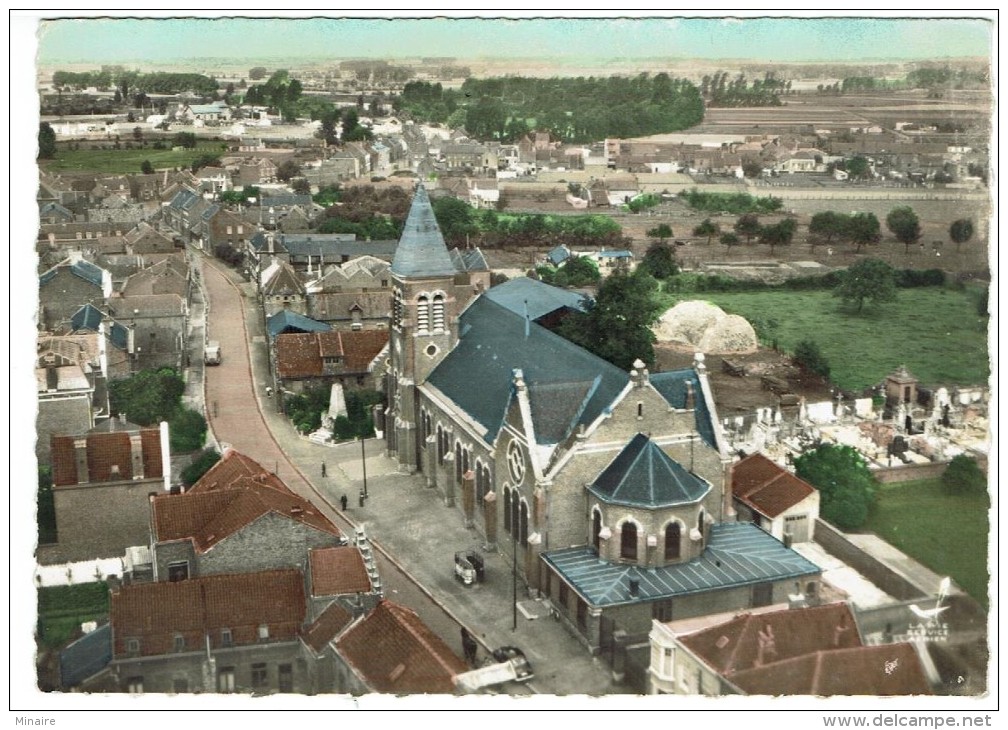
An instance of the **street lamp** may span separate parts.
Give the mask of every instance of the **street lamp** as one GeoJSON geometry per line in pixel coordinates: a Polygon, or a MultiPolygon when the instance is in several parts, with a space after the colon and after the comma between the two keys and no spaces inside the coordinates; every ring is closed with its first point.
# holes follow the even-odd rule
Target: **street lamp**
{"type": "Polygon", "coordinates": [[[368,499],[367,484],[366,465],[365,444],[365,440],[362,435],[360,439],[361,445],[363,479],[363,494],[365,499],[368,499]]]}

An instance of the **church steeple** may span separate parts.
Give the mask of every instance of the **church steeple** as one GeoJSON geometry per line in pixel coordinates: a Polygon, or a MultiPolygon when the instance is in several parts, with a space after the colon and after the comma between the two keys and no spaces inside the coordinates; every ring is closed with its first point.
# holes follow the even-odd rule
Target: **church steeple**
{"type": "Polygon", "coordinates": [[[451,260],[442,234],[437,223],[427,192],[421,183],[416,190],[406,222],[391,267],[391,272],[397,276],[405,278],[452,276],[456,270],[451,260]]]}

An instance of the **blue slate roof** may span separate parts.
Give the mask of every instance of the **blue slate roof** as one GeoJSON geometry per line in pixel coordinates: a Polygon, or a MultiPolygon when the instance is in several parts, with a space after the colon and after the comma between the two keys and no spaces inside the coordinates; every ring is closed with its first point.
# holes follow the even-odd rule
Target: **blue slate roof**
{"type": "Polygon", "coordinates": [[[573,426],[590,423],[610,407],[629,382],[629,374],[572,343],[500,305],[483,295],[474,300],[460,317],[458,344],[433,371],[428,380],[487,430],[486,442],[492,444],[502,424],[512,395],[514,369],[519,368],[533,394],[545,384],[593,384],[581,389],[586,401],[577,413],[571,412],[573,426]]]}
{"type": "Polygon", "coordinates": [[[671,458],[649,438],[639,432],[588,487],[589,491],[606,503],[648,508],[663,507],[697,502],[711,490],[711,484],[691,473],[671,458]]]}
{"type": "Polygon", "coordinates": [[[129,337],[127,328],[118,322],[113,321],[112,325],[109,332],[109,338],[113,345],[117,348],[124,351],[127,350],[129,337]]]}
{"type": "Polygon", "coordinates": [[[112,659],[112,633],[110,624],[104,624],[66,647],[59,655],[61,688],[69,689],[104,669],[112,659]]]}
{"type": "Polygon", "coordinates": [[[430,203],[426,189],[421,185],[416,190],[391,268],[393,274],[401,276],[423,277],[430,276],[446,276],[454,274],[456,269],[450,257],[430,203]]]}
{"type": "Polygon", "coordinates": [[[560,309],[568,308],[584,312],[589,298],[580,293],[560,288],[526,277],[517,277],[487,290],[484,296],[523,317],[527,313],[533,321],[560,309]]]}
{"type": "Polygon", "coordinates": [[[550,250],[547,254],[547,258],[554,266],[558,266],[569,258],[570,258],[570,253],[566,247],[561,245],[550,250]]]}
{"type": "Polygon", "coordinates": [[[169,207],[176,209],[184,210],[189,208],[202,198],[187,188],[184,188],[175,194],[169,204],[169,207]]]}
{"type": "Polygon", "coordinates": [[[692,383],[694,398],[695,417],[697,431],[705,443],[715,449],[718,448],[714,433],[714,427],[711,415],[701,389],[700,382],[695,370],[681,370],[650,374],[650,382],[673,408],[683,409],[686,407],[687,383],[692,383]]]}
{"type": "Polygon", "coordinates": [[[601,258],[632,258],[632,252],[625,250],[610,250],[608,251],[600,251],[597,255],[601,258]]]}
{"type": "Polygon", "coordinates": [[[653,568],[603,561],[591,547],[576,547],[543,553],[542,558],[593,607],[604,607],[640,603],[711,591],[817,575],[821,569],[752,523],[720,523],[712,526],[708,546],[701,556],[686,563],[653,568]],[[631,596],[629,583],[632,578],[638,581],[638,596],[631,596]]]}
{"type": "Polygon", "coordinates": [[[72,315],[70,319],[71,331],[85,330],[98,331],[100,325],[104,318],[104,313],[90,304],[85,304],[72,315]]]}
{"type": "Polygon", "coordinates": [[[342,261],[342,257],[356,257],[364,255],[370,255],[385,259],[393,258],[399,243],[394,240],[357,241],[353,238],[348,238],[346,234],[283,234],[276,237],[277,250],[281,251],[285,250],[290,254],[291,260],[301,260],[310,255],[315,258],[330,258],[342,261]]]}
{"type": "Polygon", "coordinates": [[[279,334],[287,332],[325,332],[331,330],[331,326],[325,323],[314,320],[305,316],[289,310],[282,310],[269,318],[267,322],[267,327],[270,337],[274,337],[279,334]]]}
{"type": "MultiPolygon", "coordinates": [[[[84,260],[79,260],[68,267],[73,274],[100,288],[102,287],[103,275],[103,270],[94,264],[84,260]]],[[[65,262],[53,268],[39,276],[39,285],[45,284],[53,278],[61,267],[66,266],[65,262]]]]}
{"type": "Polygon", "coordinates": [[[449,253],[453,263],[457,270],[461,272],[474,271],[482,271],[489,270],[489,266],[485,258],[479,249],[463,249],[453,248],[449,253]]]}

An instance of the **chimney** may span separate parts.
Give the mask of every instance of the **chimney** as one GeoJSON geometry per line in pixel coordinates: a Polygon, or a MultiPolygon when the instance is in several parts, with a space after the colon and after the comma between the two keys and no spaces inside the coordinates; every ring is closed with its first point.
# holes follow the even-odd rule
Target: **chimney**
{"type": "Polygon", "coordinates": [[[528,339],[530,332],[530,317],[527,300],[528,299],[524,300],[525,328],[525,338],[528,339]]]}
{"type": "Polygon", "coordinates": [[[833,645],[835,648],[839,648],[841,644],[841,640],[845,634],[849,629],[846,624],[846,617],[843,617],[840,623],[834,628],[833,645]]]}
{"type": "Polygon", "coordinates": [[[757,656],[754,662],[754,666],[761,666],[769,659],[777,655],[772,627],[768,624],[765,629],[758,632],[757,637],[758,646],[757,647],[757,656]]]}
{"type": "Polygon", "coordinates": [[[631,597],[637,597],[639,594],[639,580],[636,578],[629,578],[629,589],[631,597]]]}
{"type": "Polygon", "coordinates": [[[692,382],[686,382],[686,391],[685,410],[695,410],[695,395],[692,382]]]}
{"type": "Polygon", "coordinates": [[[160,437],[160,444],[162,465],[163,481],[164,491],[170,491],[171,477],[170,447],[169,438],[169,427],[167,421],[163,421],[159,423],[160,437]]]}

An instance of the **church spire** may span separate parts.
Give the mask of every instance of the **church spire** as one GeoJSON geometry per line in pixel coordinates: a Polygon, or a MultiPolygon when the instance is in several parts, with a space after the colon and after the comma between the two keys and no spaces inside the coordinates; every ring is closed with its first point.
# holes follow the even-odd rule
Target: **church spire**
{"type": "Polygon", "coordinates": [[[422,184],[417,187],[407,219],[390,269],[394,275],[405,277],[432,277],[453,275],[456,270],[452,262],[436,220],[427,192],[422,184]]]}

